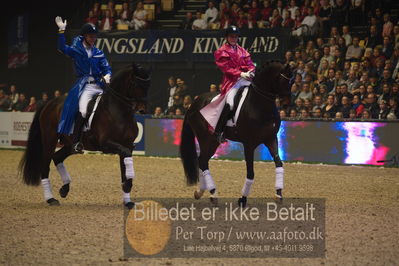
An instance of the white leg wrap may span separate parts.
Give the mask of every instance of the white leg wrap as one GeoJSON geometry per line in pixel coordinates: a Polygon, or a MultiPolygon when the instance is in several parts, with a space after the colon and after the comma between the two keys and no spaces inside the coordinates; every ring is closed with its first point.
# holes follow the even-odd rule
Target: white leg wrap
{"type": "Polygon", "coordinates": [[[200,190],[204,190],[208,189],[206,187],[205,179],[203,173],[201,169],[199,169],[199,188],[200,190]]]}
{"type": "Polygon", "coordinates": [[[133,179],[135,176],[133,164],[133,158],[131,157],[126,157],[125,159],[124,157],[125,170],[125,174],[127,179],[133,179]]]}
{"type": "Polygon", "coordinates": [[[254,183],[254,179],[251,180],[251,179],[246,178],[246,180],[243,186],[242,191],[242,196],[247,197],[250,193],[251,188],[253,183],[254,183]]]}
{"type": "Polygon", "coordinates": [[[275,189],[283,189],[284,187],[284,171],[283,167],[277,167],[276,170],[276,176],[275,189]]]}
{"type": "Polygon", "coordinates": [[[67,184],[69,184],[71,182],[71,178],[65,167],[63,163],[62,162],[60,163],[56,166],[57,170],[58,171],[60,175],[64,185],[67,184]]]}
{"type": "Polygon", "coordinates": [[[51,184],[49,179],[41,179],[41,183],[44,191],[44,197],[46,201],[52,198],[53,198],[53,196],[51,188],[51,184]]]}
{"type": "Polygon", "coordinates": [[[209,170],[205,170],[203,173],[203,176],[206,189],[207,190],[209,191],[216,188],[215,184],[211,175],[210,174],[209,170]]]}
{"type": "Polygon", "coordinates": [[[123,201],[125,204],[129,202],[131,202],[131,200],[130,193],[127,193],[123,192],[123,201]]]}

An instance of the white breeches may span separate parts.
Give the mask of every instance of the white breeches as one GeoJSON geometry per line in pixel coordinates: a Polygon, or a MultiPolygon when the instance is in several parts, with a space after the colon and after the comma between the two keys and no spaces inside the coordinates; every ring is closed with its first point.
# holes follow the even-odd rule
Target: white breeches
{"type": "Polygon", "coordinates": [[[234,105],[234,101],[235,95],[236,95],[239,88],[243,86],[248,86],[252,83],[251,82],[242,78],[240,78],[234,86],[227,92],[226,99],[226,103],[229,104],[231,110],[233,110],[234,105]]]}
{"type": "Polygon", "coordinates": [[[103,92],[101,88],[96,84],[86,84],[80,97],[79,102],[79,111],[85,119],[87,112],[87,105],[94,95],[97,95],[103,92]]]}

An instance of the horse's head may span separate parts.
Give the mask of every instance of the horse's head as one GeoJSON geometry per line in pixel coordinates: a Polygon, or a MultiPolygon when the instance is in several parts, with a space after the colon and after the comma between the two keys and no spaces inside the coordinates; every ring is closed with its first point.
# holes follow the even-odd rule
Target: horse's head
{"type": "Polygon", "coordinates": [[[293,73],[291,67],[287,64],[285,65],[277,61],[271,61],[273,62],[268,62],[259,68],[257,68],[255,76],[253,80],[253,84],[258,88],[260,92],[267,96],[270,95],[270,98],[276,96],[280,98],[283,105],[289,105],[291,98],[290,85],[293,79],[293,73]]]}
{"type": "Polygon", "coordinates": [[[122,98],[126,103],[130,103],[134,111],[134,112],[145,113],[147,104],[147,93],[150,86],[150,76],[148,71],[138,64],[134,63],[131,66],[126,68],[119,72],[113,77],[111,87],[121,95],[123,96],[122,98]]]}

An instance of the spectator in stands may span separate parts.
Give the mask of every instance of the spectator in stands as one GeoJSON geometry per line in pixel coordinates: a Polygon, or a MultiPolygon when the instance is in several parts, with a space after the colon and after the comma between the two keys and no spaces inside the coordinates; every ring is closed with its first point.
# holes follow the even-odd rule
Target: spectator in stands
{"type": "Polygon", "coordinates": [[[341,99],[341,104],[339,108],[338,107],[338,111],[342,113],[344,119],[345,118],[349,118],[349,113],[352,108],[351,103],[350,105],[350,100],[347,96],[343,96],[341,99]]]}
{"type": "Polygon", "coordinates": [[[363,50],[359,45],[359,38],[360,37],[356,36],[353,38],[352,45],[349,46],[346,53],[345,59],[354,62],[359,62],[363,54],[363,50]]]}
{"type": "Polygon", "coordinates": [[[122,18],[122,19],[126,20],[130,20],[131,18],[131,13],[132,13],[130,9],[129,4],[128,2],[123,2],[121,12],[120,10],[120,14],[122,18]]]}
{"type": "Polygon", "coordinates": [[[131,21],[130,23],[131,18],[130,17],[131,11],[129,10],[128,3],[126,2],[124,2],[122,6],[122,10],[119,12],[118,19],[115,21],[117,26],[117,29],[125,29],[127,30],[131,25],[131,21]]]}
{"type": "Polygon", "coordinates": [[[215,23],[218,17],[218,11],[213,1],[209,1],[208,3],[208,7],[205,12],[205,18],[204,18],[207,24],[210,25],[211,23],[215,23]]]}
{"type": "Polygon", "coordinates": [[[261,17],[261,15],[260,10],[258,6],[258,2],[254,0],[251,3],[251,7],[248,12],[248,15],[251,15],[252,19],[256,21],[260,19],[261,17]]]}
{"type": "Polygon", "coordinates": [[[106,31],[108,31],[113,29],[113,25],[114,21],[112,15],[111,17],[111,12],[108,8],[105,12],[105,16],[102,19],[100,23],[100,29],[106,31]]]}
{"type": "Polygon", "coordinates": [[[155,108],[154,112],[153,117],[158,118],[159,118],[163,117],[162,108],[158,106],[158,107],[155,108]]]}
{"type": "Polygon", "coordinates": [[[261,16],[260,20],[265,27],[269,25],[269,19],[272,14],[273,10],[270,3],[270,0],[264,0],[263,3],[263,7],[260,12],[261,16]]]}
{"type": "Polygon", "coordinates": [[[315,118],[319,119],[322,118],[322,109],[320,108],[315,108],[312,112],[312,117],[315,118]]]}
{"type": "Polygon", "coordinates": [[[387,59],[391,58],[391,57],[393,53],[393,45],[391,43],[390,38],[389,36],[385,36],[384,38],[383,36],[383,44],[382,49],[381,51],[383,56],[387,59]]]}
{"type": "Polygon", "coordinates": [[[250,29],[254,29],[258,28],[258,25],[256,20],[252,17],[251,13],[248,13],[247,16],[247,28],[250,29]]]}
{"type": "Polygon", "coordinates": [[[282,0],[277,0],[276,6],[275,9],[277,9],[278,13],[281,17],[285,14],[282,14],[288,11],[287,10],[284,6],[284,4],[282,0]]]}
{"type": "Polygon", "coordinates": [[[362,112],[361,120],[362,119],[367,119],[367,120],[372,118],[371,115],[370,111],[368,109],[364,109],[362,112]]]}
{"type": "Polygon", "coordinates": [[[349,120],[356,120],[357,119],[356,115],[356,111],[354,109],[350,109],[349,114],[349,120]]]}
{"type": "Polygon", "coordinates": [[[43,106],[48,103],[49,100],[48,95],[46,92],[42,92],[41,97],[41,98],[37,103],[37,109],[41,108],[43,106]]]}
{"type": "MultiPolygon", "coordinates": [[[[280,25],[284,28],[293,29],[295,25],[295,23],[294,19],[292,19],[290,11],[286,11],[282,21],[282,25],[280,25]]],[[[298,11],[299,13],[299,8],[298,11]]]]}
{"type": "Polygon", "coordinates": [[[320,110],[324,108],[325,104],[323,103],[322,98],[320,95],[316,95],[314,98],[314,104],[312,109],[313,113],[318,107],[320,110]]]}
{"type": "Polygon", "coordinates": [[[371,25],[369,31],[368,35],[365,38],[365,43],[366,47],[375,49],[376,46],[382,44],[382,38],[380,34],[378,33],[376,25],[371,25]]]}
{"type": "Polygon", "coordinates": [[[376,98],[374,93],[371,93],[367,95],[367,101],[366,99],[365,109],[369,110],[371,115],[371,118],[375,119],[378,118],[378,114],[379,108],[378,104],[376,102],[376,98]]]}
{"type": "Polygon", "coordinates": [[[192,27],[194,20],[193,16],[191,12],[187,12],[184,20],[182,21],[181,26],[180,28],[186,30],[191,30],[192,28],[192,27]]]}
{"type": "Polygon", "coordinates": [[[31,98],[30,96],[30,100],[28,106],[22,111],[27,112],[35,112],[37,107],[36,102],[36,98],[32,96],[31,98]]]}
{"type": "Polygon", "coordinates": [[[336,111],[335,118],[335,119],[339,120],[344,118],[343,113],[339,111],[337,113],[336,111]]]}
{"type": "Polygon", "coordinates": [[[342,28],[342,37],[343,37],[345,41],[345,45],[348,46],[351,44],[352,44],[352,37],[350,33],[350,30],[348,25],[344,25],[342,28]]]}
{"type": "Polygon", "coordinates": [[[192,28],[194,30],[203,30],[207,29],[207,25],[206,21],[201,17],[203,17],[201,11],[197,11],[196,14],[196,18],[193,23],[192,28]]]}
{"type": "Polygon", "coordinates": [[[377,119],[387,119],[387,117],[389,113],[389,109],[387,105],[387,102],[385,100],[381,100],[383,101],[380,101],[379,106],[379,110],[377,115],[377,119]]]}
{"type": "Polygon", "coordinates": [[[90,10],[88,16],[85,21],[87,22],[85,23],[90,23],[97,26],[98,24],[97,25],[98,21],[98,17],[94,15],[94,14],[93,10],[90,10]]]}
{"type": "Polygon", "coordinates": [[[283,108],[282,110],[280,110],[279,114],[281,119],[283,119],[287,117],[286,112],[283,108]]]}
{"type": "Polygon", "coordinates": [[[244,12],[245,11],[241,11],[240,10],[239,17],[236,22],[236,26],[241,29],[246,28],[248,28],[248,23],[247,18],[244,12]]]}
{"type": "Polygon", "coordinates": [[[325,37],[329,36],[331,24],[330,23],[332,12],[332,8],[328,0],[320,0],[321,10],[320,8],[319,15],[319,19],[321,23],[322,36],[325,37]]]}
{"type": "Polygon", "coordinates": [[[377,102],[378,103],[382,102],[380,101],[385,101],[386,103],[388,102],[390,97],[391,97],[391,89],[390,84],[386,83],[385,82],[382,86],[382,92],[379,96],[377,102]]]}
{"type": "Polygon", "coordinates": [[[60,90],[55,90],[53,96],[54,94],[54,98],[56,98],[61,97],[61,94],[60,90]]]}
{"type": "MultiPolygon", "coordinates": [[[[100,4],[99,2],[95,2],[92,9],[88,12],[92,11],[94,18],[95,16],[98,20],[101,17],[102,13],[100,8],[100,4]]],[[[96,23],[95,25],[97,25],[96,23]]]]}
{"type": "Polygon", "coordinates": [[[387,13],[383,15],[383,20],[384,22],[382,32],[382,37],[391,37],[391,35],[393,31],[393,24],[390,20],[390,15],[387,13]]]}
{"type": "Polygon", "coordinates": [[[395,25],[394,24],[393,33],[393,41],[394,47],[399,47],[399,24],[395,25]]]}
{"type": "Polygon", "coordinates": [[[349,19],[350,23],[352,26],[356,26],[360,25],[364,23],[363,10],[362,11],[364,4],[364,0],[353,0],[349,1],[349,19]]]}
{"type": "Polygon", "coordinates": [[[327,103],[322,110],[322,114],[327,113],[329,118],[335,117],[335,113],[337,112],[337,107],[334,103],[334,97],[333,95],[329,95],[327,98],[327,103]]]}
{"type": "Polygon", "coordinates": [[[399,109],[397,104],[398,102],[397,98],[393,97],[391,97],[389,101],[389,114],[387,115],[387,119],[395,119],[399,118],[399,109]]]}
{"type": "Polygon", "coordinates": [[[0,91],[0,112],[9,111],[9,110],[11,103],[11,102],[8,95],[7,96],[1,88],[0,91]]]}
{"type": "Polygon", "coordinates": [[[300,13],[299,7],[296,5],[296,1],[294,0],[290,0],[289,3],[288,8],[287,6],[287,11],[291,12],[290,13],[291,19],[294,20],[295,18],[295,14],[297,9],[300,13]]]}
{"type": "Polygon", "coordinates": [[[18,102],[19,98],[19,92],[18,94],[16,85],[12,84],[9,89],[10,90],[9,97],[11,103],[10,104],[10,110],[12,109],[12,105],[16,104],[18,102]]]}
{"type": "Polygon", "coordinates": [[[351,92],[356,88],[358,87],[359,83],[359,81],[356,76],[355,71],[351,70],[349,72],[348,78],[345,82],[345,83],[347,87],[349,92],[351,92]]]}
{"type": "Polygon", "coordinates": [[[139,1],[137,4],[135,11],[134,10],[132,18],[133,17],[131,22],[132,26],[136,30],[144,29],[147,25],[147,12],[144,8],[143,2],[139,1]]]}
{"type": "Polygon", "coordinates": [[[225,1],[224,3],[223,1],[219,3],[219,10],[218,14],[219,20],[218,18],[219,22],[222,18],[224,16],[222,15],[229,14],[229,12],[230,12],[228,7],[225,1]]]}
{"type": "MultiPolygon", "coordinates": [[[[346,4],[345,4],[343,0],[336,0],[336,6],[333,8],[331,16],[331,22],[332,26],[340,27],[344,25],[348,22],[348,8],[346,4]]],[[[350,41],[349,44],[351,43],[350,41]]]]}
{"type": "Polygon", "coordinates": [[[301,25],[301,26],[295,28],[295,30],[291,33],[295,36],[301,36],[304,32],[308,33],[308,29],[312,35],[314,34],[316,30],[315,27],[317,22],[317,18],[314,13],[314,9],[313,8],[309,8],[308,11],[308,15],[302,20],[301,25]]]}
{"type": "Polygon", "coordinates": [[[362,113],[364,109],[364,105],[362,103],[358,94],[356,94],[353,96],[352,105],[352,109],[355,110],[356,117],[359,118],[360,118],[362,113]]]}
{"type": "Polygon", "coordinates": [[[209,92],[212,93],[217,93],[218,91],[218,89],[216,85],[214,84],[210,84],[209,92]]]}
{"type": "Polygon", "coordinates": [[[29,104],[24,93],[21,93],[20,92],[18,101],[12,106],[12,111],[19,111],[21,112],[25,110],[25,109],[28,105],[29,104]]]}
{"type": "Polygon", "coordinates": [[[186,95],[186,97],[185,95],[183,99],[182,112],[185,114],[187,112],[190,107],[192,103],[192,99],[190,95],[186,95]]]}
{"type": "Polygon", "coordinates": [[[334,42],[334,44],[330,44],[330,45],[334,45],[338,43],[339,38],[341,37],[338,31],[338,28],[336,26],[332,26],[331,28],[330,35],[330,40],[332,39],[334,42]]]}
{"type": "Polygon", "coordinates": [[[307,109],[305,108],[304,108],[300,110],[300,116],[298,116],[302,119],[308,119],[309,117],[309,113],[307,109]]]}
{"type": "Polygon", "coordinates": [[[299,99],[303,99],[303,100],[307,99],[311,100],[313,97],[312,91],[310,89],[310,84],[308,83],[304,83],[302,87],[302,89],[298,96],[299,99]]]}
{"type": "Polygon", "coordinates": [[[168,109],[172,108],[174,101],[173,97],[174,97],[177,87],[175,79],[172,75],[168,80],[168,89],[167,87],[168,95],[168,100],[167,109],[168,109]]]}
{"type": "Polygon", "coordinates": [[[282,19],[282,18],[280,14],[278,9],[274,9],[272,13],[272,16],[269,18],[270,22],[270,28],[279,28],[281,27],[282,19]]]}
{"type": "Polygon", "coordinates": [[[235,1],[232,5],[231,9],[230,10],[230,16],[232,20],[232,24],[235,24],[239,17],[239,12],[240,14],[241,9],[237,3],[235,1]]]}
{"type": "MultiPolygon", "coordinates": [[[[110,13],[110,17],[113,19],[115,19],[116,15],[115,6],[113,1],[108,1],[107,8],[105,11],[105,14],[108,9],[110,13]]],[[[106,14],[103,15],[106,16],[106,14]]]]}
{"type": "Polygon", "coordinates": [[[179,117],[183,115],[184,115],[181,109],[182,108],[176,108],[175,111],[175,116],[179,117]]]}
{"type": "Polygon", "coordinates": [[[290,111],[290,116],[288,117],[293,118],[297,118],[297,114],[298,114],[297,110],[294,108],[293,107],[290,111]]]}
{"type": "Polygon", "coordinates": [[[221,18],[220,23],[220,24],[219,28],[222,29],[227,29],[232,23],[232,21],[231,21],[229,13],[224,13],[221,18]]]}

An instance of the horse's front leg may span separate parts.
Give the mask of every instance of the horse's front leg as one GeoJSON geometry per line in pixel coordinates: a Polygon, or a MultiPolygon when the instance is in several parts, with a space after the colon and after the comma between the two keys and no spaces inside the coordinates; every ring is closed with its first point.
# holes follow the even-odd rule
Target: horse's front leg
{"type": "Polygon", "coordinates": [[[106,146],[113,151],[113,153],[119,154],[120,162],[121,177],[122,185],[122,197],[124,205],[129,209],[132,209],[134,206],[134,202],[132,202],[130,195],[133,184],[133,180],[135,176],[132,153],[133,146],[129,147],[124,146],[118,143],[113,142],[109,141],[106,146]]]}
{"type": "Polygon", "coordinates": [[[247,176],[242,189],[242,196],[238,201],[239,206],[244,207],[246,207],[247,199],[250,193],[251,188],[254,181],[254,149],[253,145],[245,144],[244,145],[244,149],[245,157],[247,172],[247,176]]]}

